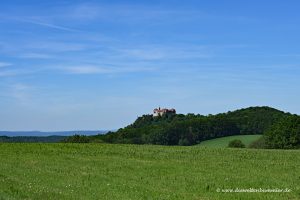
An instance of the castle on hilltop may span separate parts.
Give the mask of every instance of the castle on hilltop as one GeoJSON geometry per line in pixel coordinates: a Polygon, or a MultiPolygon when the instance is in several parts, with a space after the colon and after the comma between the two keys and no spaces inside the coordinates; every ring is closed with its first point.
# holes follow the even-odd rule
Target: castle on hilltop
{"type": "Polygon", "coordinates": [[[159,106],[158,110],[156,107],[153,111],[153,117],[163,116],[165,114],[176,114],[176,110],[172,108],[173,109],[165,109],[167,108],[161,109],[159,106]]]}

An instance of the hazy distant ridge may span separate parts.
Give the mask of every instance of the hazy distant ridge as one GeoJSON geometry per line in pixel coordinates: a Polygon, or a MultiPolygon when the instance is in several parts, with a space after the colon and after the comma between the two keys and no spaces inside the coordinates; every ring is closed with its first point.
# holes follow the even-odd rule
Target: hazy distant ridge
{"type": "Polygon", "coordinates": [[[83,130],[79,130],[81,131],[57,131],[51,132],[33,131],[0,131],[0,136],[51,136],[55,135],[60,136],[70,136],[75,134],[90,135],[103,134],[108,132],[108,130],[97,130],[93,131],[89,130],[85,131],[83,130]]]}

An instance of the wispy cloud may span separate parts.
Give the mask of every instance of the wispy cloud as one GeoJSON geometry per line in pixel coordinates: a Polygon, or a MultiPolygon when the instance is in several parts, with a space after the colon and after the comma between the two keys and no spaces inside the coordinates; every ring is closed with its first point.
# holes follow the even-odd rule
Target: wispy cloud
{"type": "Polygon", "coordinates": [[[10,69],[7,69],[8,66],[12,66],[12,65],[11,63],[1,62],[0,63],[0,77],[9,76],[11,76],[15,74],[15,71],[10,69]]]}
{"type": "Polygon", "coordinates": [[[212,49],[216,49],[207,46],[197,45],[192,46],[182,45],[176,45],[172,44],[174,45],[147,45],[139,46],[128,48],[116,48],[115,51],[116,52],[115,56],[121,58],[128,58],[138,60],[152,61],[161,60],[178,60],[204,58],[209,58],[213,56],[212,49]]]}
{"type": "MultiPolygon", "coordinates": [[[[23,10],[21,12],[15,13],[15,16],[19,16],[18,20],[21,21],[59,30],[75,32],[79,30],[62,25],[62,22],[72,22],[97,20],[118,23],[133,23],[149,21],[155,21],[151,24],[165,23],[165,20],[172,20],[172,23],[195,20],[206,20],[244,22],[253,22],[255,19],[242,16],[237,16],[218,14],[190,7],[180,8],[173,6],[161,6],[153,4],[145,5],[133,3],[100,3],[95,2],[93,3],[90,2],[86,3],[75,3],[62,6],[43,12],[29,13],[23,10]],[[25,18],[23,16],[32,16],[25,18]]],[[[8,15],[11,13],[5,13],[3,15],[8,15]]]]}
{"type": "Polygon", "coordinates": [[[47,54],[35,53],[25,53],[20,56],[21,58],[36,59],[47,59],[52,58],[52,56],[47,54]]]}
{"type": "MultiPolygon", "coordinates": [[[[53,97],[49,92],[49,87],[45,87],[38,84],[24,82],[16,79],[11,79],[8,81],[4,81],[0,83],[0,97],[3,97],[3,99],[12,103],[16,105],[16,106],[20,106],[30,108],[36,107],[37,104],[41,103],[41,99],[45,98],[49,99],[53,97]]],[[[58,99],[60,97],[55,97],[54,100],[58,99]]],[[[49,105],[53,101],[49,101],[49,105]]],[[[44,101],[41,105],[45,105],[44,101]]],[[[1,100],[0,98],[0,102],[1,104],[1,100]]]]}
{"type": "Polygon", "coordinates": [[[111,73],[111,70],[107,69],[107,68],[92,66],[72,66],[74,67],[69,67],[61,68],[68,73],[73,74],[100,74],[111,73]]]}
{"type": "Polygon", "coordinates": [[[40,72],[44,70],[46,70],[46,68],[36,68],[38,67],[27,69],[18,67],[18,68],[9,69],[1,70],[0,71],[0,77],[4,77],[17,76],[23,76],[31,74],[35,74],[40,72]]]}
{"type": "Polygon", "coordinates": [[[13,65],[11,63],[1,62],[0,63],[0,68],[2,68],[7,67],[13,65]]]}
{"type": "Polygon", "coordinates": [[[79,30],[74,29],[67,27],[54,24],[53,24],[46,22],[38,20],[27,19],[15,18],[13,19],[20,22],[28,23],[41,26],[48,28],[60,30],[64,31],[73,32],[78,32],[79,30]]]}
{"type": "Polygon", "coordinates": [[[49,52],[59,52],[57,53],[63,52],[80,51],[85,50],[89,47],[85,44],[84,44],[73,42],[68,42],[60,41],[62,42],[56,41],[36,41],[38,42],[28,43],[26,44],[24,48],[31,50],[41,50],[49,52]]]}
{"type": "Polygon", "coordinates": [[[70,18],[74,18],[84,20],[92,20],[98,18],[101,14],[102,13],[99,6],[97,5],[83,4],[79,4],[68,8],[67,11],[68,9],[67,13],[64,13],[64,15],[70,18]]]}
{"type": "Polygon", "coordinates": [[[4,71],[0,71],[0,77],[14,76],[15,75],[19,74],[19,72],[14,70],[8,70],[4,71]]]}
{"type": "Polygon", "coordinates": [[[202,10],[190,8],[162,7],[164,6],[145,6],[134,4],[124,4],[120,3],[118,4],[84,3],[80,3],[69,7],[64,7],[64,13],[55,17],[67,19],[85,20],[83,21],[92,20],[100,20],[113,22],[132,23],[150,21],[155,21],[155,24],[160,23],[165,23],[165,20],[173,19],[174,22],[178,22],[196,20],[232,21],[237,22],[243,22],[247,23],[256,22],[256,19],[250,18],[243,16],[221,15],[222,14],[209,13],[202,10]]]}
{"type": "Polygon", "coordinates": [[[128,73],[133,73],[145,71],[153,71],[154,69],[155,68],[145,67],[103,67],[91,65],[82,65],[80,66],[60,67],[56,69],[59,69],[69,74],[109,74],[128,73]]]}
{"type": "Polygon", "coordinates": [[[10,70],[4,70],[0,71],[0,77],[5,77],[14,76],[25,75],[35,73],[35,72],[31,70],[16,69],[12,69],[10,70]]]}
{"type": "Polygon", "coordinates": [[[30,102],[32,90],[33,90],[33,87],[26,84],[20,83],[16,83],[9,86],[9,93],[8,95],[17,101],[21,104],[26,104],[30,102]]]}
{"type": "Polygon", "coordinates": [[[129,58],[144,60],[160,60],[167,57],[169,55],[161,49],[154,48],[150,49],[150,48],[145,49],[141,48],[133,48],[131,49],[121,49],[116,51],[118,51],[118,55],[117,56],[129,58]]]}

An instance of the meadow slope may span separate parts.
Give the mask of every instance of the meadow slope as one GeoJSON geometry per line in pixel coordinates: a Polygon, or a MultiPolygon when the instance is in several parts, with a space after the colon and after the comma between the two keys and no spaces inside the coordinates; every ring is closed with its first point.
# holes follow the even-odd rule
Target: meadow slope
{"type": "Polygon", "coordinates": [[[261,135],[233,135],[235,136],[230,136],[213,139],[204,141],[199,144],[199,146],[212,147],[227,147],[230,141],[237,139],[237,140],[241,140],[246,146],[247,147],[253,142],[257,140],[263,136],[261,135]]]}
{"type": "Polygon", "coordinates": [[[197,146],[187,147],[169,146],[133,145],[84,144],[0,144],[0,199],[214,199],[268,199],[273,200],[300,199],[300,151],[292,150],[268,150],[213,148],[208,148],[197,146]],[[262,189],[287,188],[292,192],[282,193],[231,193],[217,192],[218,189],[234,189],[237,188],[245,189],[252,188],[262,189]]]}

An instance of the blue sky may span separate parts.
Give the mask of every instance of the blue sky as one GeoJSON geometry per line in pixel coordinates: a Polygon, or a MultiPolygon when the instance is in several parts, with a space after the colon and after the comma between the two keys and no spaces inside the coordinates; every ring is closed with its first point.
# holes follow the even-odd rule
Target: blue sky
{"type": "Polygon", "coordinates": [[[22,1],[0,1],[0,130],[40,130],[44,131],[63,130],[81,130],[116,129],[132,123],[136,117],[146,113],[151,113],[154,108],[159,106],[177,109],[178,113],[199,113],[204,114],[224,112],[244,107],[267,105],[286,111],[300,114],[300,22],[299,1],[274,1],[260,0],[246,1],[154,1],[74,1],[63,0],[41,1],[34,0],[22,1]]]}

